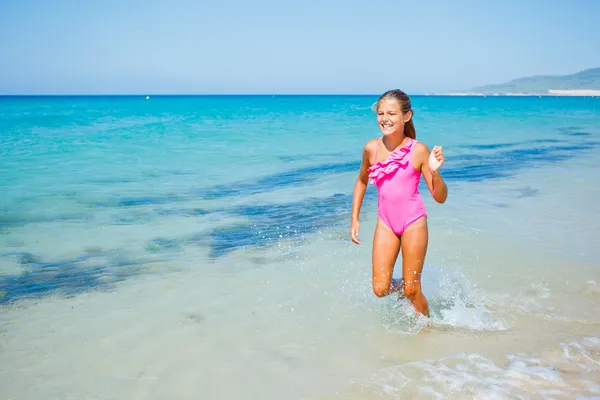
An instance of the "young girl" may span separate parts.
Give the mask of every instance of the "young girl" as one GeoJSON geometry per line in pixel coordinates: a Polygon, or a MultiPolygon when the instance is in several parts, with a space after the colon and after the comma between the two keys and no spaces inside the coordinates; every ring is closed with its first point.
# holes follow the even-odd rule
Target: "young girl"
{"type": "Polygon", "coordinates": [[[372,283],[374,293],[380,297],[402,290],[405,297],[409,299],[417,312],[429,317],[428,303],[421,290],[420,280],[428,243],[427,215],[423,201],[418,190],[419,180],[423,176],[433,198],[439,203],[445,203],[447,196],[447,187],[438,170],[444,162],[442,148],[437,146],[432,149],[431,153],[426,145],[416,141],[416,133],[412,118],[413,114],[409,97],[400,90],[391,90],[381,96],[376,105],[377,119],[383,136],[369,141],[365,145],[362,156],[362,162],[354,189],[350,235],[354,243],[361,244],[357,237],[360,229],[359,218],[360,210],[369,179],[378,187],[378,219],[374,234],[372,258],[372,283]],[[393,271],[400,249],[402,250],[402,281],[392,280],[393,271]]]}

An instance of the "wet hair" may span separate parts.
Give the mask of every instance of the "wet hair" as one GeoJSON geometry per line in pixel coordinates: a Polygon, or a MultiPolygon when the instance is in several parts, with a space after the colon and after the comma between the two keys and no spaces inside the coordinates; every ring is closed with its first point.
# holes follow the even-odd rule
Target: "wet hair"
{"type": "Polygon", "coordinates": [[[405,123],[404,128],[404,135],[412,139],[416,139],[416,132],[413,121],[414,112],[412,112],[411,103],[409,96],[403,91],[398,89],[393,89],[395,90],[390,90],[382,94],[375,105],[375,112],[379,105],[382,100],[396,100],[399,104],[401,108],[402,113],[404,114],[411,111],[413,115],[411,117],[409,121],[405,123]]]}

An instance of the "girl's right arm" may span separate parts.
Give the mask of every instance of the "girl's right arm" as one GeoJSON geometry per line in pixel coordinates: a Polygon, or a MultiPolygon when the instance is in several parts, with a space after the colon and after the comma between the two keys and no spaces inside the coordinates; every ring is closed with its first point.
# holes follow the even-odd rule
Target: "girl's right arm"
{"type": "Polygon", "coordinates": [[[370,156],[367,143],[363,150],[362,160],[359,172],[355,184],[352,203],[351,230],[350,234],[352,242],[359,244],[361,243],[357,237],[359,234],[360,229],[359,216],[361,207],[368,183],[368,169],[370,166],[370,156]]]}

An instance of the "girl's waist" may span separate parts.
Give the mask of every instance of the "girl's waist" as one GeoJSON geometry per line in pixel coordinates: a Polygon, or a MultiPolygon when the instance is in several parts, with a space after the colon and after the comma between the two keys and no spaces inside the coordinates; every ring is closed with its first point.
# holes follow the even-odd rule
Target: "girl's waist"
{"type": "Polygon", "coordinates": [[[419,192],[405,193],[379,191],[378,196],[379,200],[392,203],[417,202],[423,202],[422,197],[419,192]]]}

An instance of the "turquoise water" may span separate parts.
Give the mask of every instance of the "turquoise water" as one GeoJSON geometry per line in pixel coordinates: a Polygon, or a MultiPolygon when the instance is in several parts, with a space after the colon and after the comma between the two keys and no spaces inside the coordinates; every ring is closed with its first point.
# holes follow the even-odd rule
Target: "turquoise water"
{"type": "MultiPolygon", "coordinates": [[[[378,301],[371,299],[368,277],[372,226],[376,204],[375,189],[370,187],[363,210],[362,246],[353,246],[347,238],[353,185],[365,141],[380,135],[371,107],[377,96],[152,96],[116,97],[0,97],[0,298],[6,325],[0,332],[14,348],[5,345],[8,372],[18,347],[28,342],[12,342],[22,320],[29,324],[46,320],[30,309],[106,296],[116,300],[131,287],[144,293],[146,282],[189,282],[200,277],[217,285],[245,273],[244,288],[231,287],[233,295],[259,284],[260,271],[279,262],[267,280],[287,285],[302,281],[276,298],[309,316],[319,312],[323,294],[286,296],[322,285],[343,288],[351,304],[379,315],[378,301]]],[[[475,341],[482,331],[490,334],[522,329],[532,338],[539,326],[524,328],[515,320],[564,305],[566,271],[578,270],[572,277],[575,293],[588,293],[574,303],[567,316],[584,322],[585,330],[600,325],[600,316],[583,312],[597,300],[599,215],[597,206],[600,138],[600,100],[596,98],[522,97],[440,97],[413,96],[417,138],[431,147],[442,144],[447,159],[441,171],[451,191],[448,203],[435,205],[424,186],[421,190],[430,214],[431,241],[424,284],[431,297],[434,326],[459,330],[475,341]],[[466,285],[458,307],[457,284],[466,285]],[[512,282],[516,275],[526,288],[512,282]]],[[[570,336],[563,326],[546,340],[549,347],[570,336]]],[[[403,322],[391,331],[413,334],[416,324],[403,322]]],[[[219,296],[223,289],[208,285],[206,296],[219,296]]],[[[350,376],[342,375],[332,380],[343,387],[350,376]]],[[[113,299],[112,310],[126,307],[113,299]]],[[[44,370],[31,368],[32,379],[44,370]]],[[[385,316],[379,328],[389,331],[385,316]]],[[[568,318],[557,311],[551,318],[568,318]]]]}

